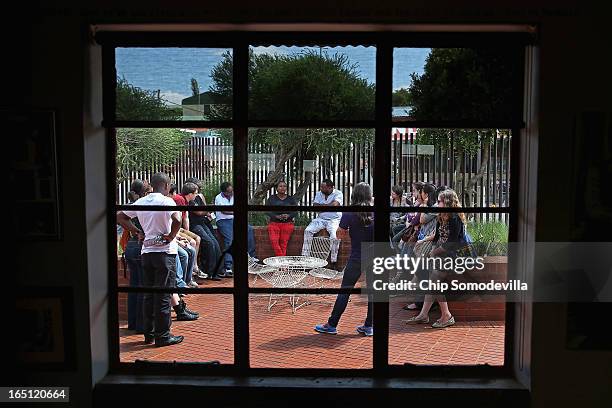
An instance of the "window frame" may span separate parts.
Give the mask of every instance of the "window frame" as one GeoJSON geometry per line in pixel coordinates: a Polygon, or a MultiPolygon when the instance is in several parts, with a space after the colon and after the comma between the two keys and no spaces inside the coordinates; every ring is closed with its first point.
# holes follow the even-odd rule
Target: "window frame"
{"type": "MultiPolygon", "coordinates": [[[[500,367],[485,366],[441,366],[392,365],[388,364],[389,318],[389,302],[377,302],[374,306],[374,324],[377,328],[373,341],[372,369],[348,369],[250,368],[249,363],[249,295],[253,293],[359,293],[359,289],[274,289],[249,287],[247,274],[236,273],[232,287],[174,289],[158,290],[164,292],[232,295],[234,304],[234,364],[209,365],[203,362],[185,363],[147,362],[121,362],[118,314],[118,293],[151,291],[152,289],[118,286],[115,213],[126,207],[115,203],[115,175],[116,128],[171,128],[186,127],[229,128],[233,130],[233,176],[235,191],[247,191],[248,127],[290,128],[323,127],[375,128],[375,153],[373,170],[377,178],[390,180],[391,168],[388,158],[391,145],[390,133],[393,127],[510,129],[512,137],[510,148],[510,205],[506,207],[468,207],[460,209],[438,209],[437,212],[503,213],[509,214],[509,242],[517,242],[519,160],[521,131],[526,127],[523,119],[524,77],[513,96],[516,109],[508,121],[394,121],[391,112],[393,49],[403,47],[514,47],[521,67],[525,64],[525,48],[536,40],[531,33],[427,32],[390,33],[386,32],[185,32],[153,32],[103,31],[96,34],[96,41],[102,46],[103,114],[102,126],[106,128],[107,206],[113,216],[108,218],[109,278],[109,357],[111,372],[139,374],[266,376],[380,376],[387,377],[448,376],[462,378],[473,376],[488,377],[510,376],[513,371],[514,308],[506,306],[504,353],[504,365],[500,367]],[[339,120],[318,121],[306,120],[249,120],[248,115],[248,69],[249,45],[286,45],[305,46],[314,45],[359,45],[376,47],[376,82],[375,117],[370,120],[355,121],[339,120]],[[115,92],[116,86],[115,47],[178,47],[231,48],[233,57],[233,102],[232,119],[221,121],[133,121],[115,120],[115,92]]],[[[249,211],[275,210],[271,206],[249,205],[246,199],[240,199],[233,206],[221,208],[234,210],[234,236],[244,238],[235,240],[236,253],[246,253],[247,219],[249,211]]],[[[385,219],[389,213],[398,210],[390,207],[388,199],[392,187],[386,183],[374,183],[375,204],[373,210],[376,218],[385,219]]],[[[375,239],[380,242],[388,240],[389,223],[376,223],[375,239]]],[[[237,256],[234,261],[236,270],[247,270],[246,258],[237,256]]],[[[355,211],[361,208],[340,205],[333,210],[355,211]]],[[[298,206],[295,210],[312,211],[312,206],[298,206]]],[[[210,205],[201,208],[214,211],[222,207],[210,205]]],[[[513,259],[508,255],[508,272],[513,259]]],[[[425,212],[419,208],[411,212],[425,212]]],[[[176,207],[180,211],[188,208],[176,207]]]]}

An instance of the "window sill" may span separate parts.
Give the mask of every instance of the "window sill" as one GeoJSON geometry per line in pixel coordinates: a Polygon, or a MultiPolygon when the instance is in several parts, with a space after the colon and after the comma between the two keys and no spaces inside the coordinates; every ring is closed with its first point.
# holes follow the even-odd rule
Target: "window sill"
{"type": "Polygon", "coordinates": [[[313,405],[315,398],[341,398],[343,405],[380,402],[383,394],[386,402],[405,402],[407,397],[431,402],[444,401],[479,403],[501,407],[528,404],[530,397],[527,389],[514,379],[508,378],[421,379],[390,378],[338,377],[283,377],[175,376],[158,376],[113,374],[106,377],[94,387],[95,406],[104,406],[118,401],[127,402],[131,399],[136,403],[142,403],[143,399],[153,401],[158,405],[166,402],[170,404],[184,398],[205,398],[208,404],[217,401],[222,405],[236,403],[255,396],[257,403],[266,402],[283,404],[290,398],[293,405],[313,405]]]}

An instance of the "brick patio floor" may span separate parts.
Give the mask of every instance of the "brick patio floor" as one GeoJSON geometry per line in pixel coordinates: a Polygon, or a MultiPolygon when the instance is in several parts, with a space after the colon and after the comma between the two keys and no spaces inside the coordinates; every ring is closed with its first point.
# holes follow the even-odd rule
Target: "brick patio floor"
{"type": "MultiPolygon", "coordinates": [[[[279,299],[278,303],[267,312],[268,296],[250,295],[250,367],[299,368],[370,368],[372,364],[372,338],[362,337],[355,332],[355,327],[363,323],[366,311],[366,296],[353,295],[338,327],[339,335],[322,335],[313,331],[314,324],[326,322],[336,295],[316,296],[310,298],[316,301],[299,309],[293,315],[286,297],[279,299]]],[[[401,310],[406,300],[395,297],[390,304],[389,364],[468,365],[480,364],[503,365],[504,321],[457,321],[456,325],[443,329],[434,329],[429,325],[405,325],[401,320],[413,316],[417,312],[401,310]]],[[[231,295],[192,295],[185,298],[190,308],[200,313],[200,319],[190,322],[172,322],[172,334],[185,336],[184,342],[178,345],[160,348],[145,345],[142,336],[127,330],[125,321],[120,321],[120,338],[121,362],[132,362],[139,358],[155,361],[179,361],[200,362],[214,360],[229,364],[233,363],[233,303],[231,295]]],[[[440,315],[431,313],[432,322],[440,315]]]]}

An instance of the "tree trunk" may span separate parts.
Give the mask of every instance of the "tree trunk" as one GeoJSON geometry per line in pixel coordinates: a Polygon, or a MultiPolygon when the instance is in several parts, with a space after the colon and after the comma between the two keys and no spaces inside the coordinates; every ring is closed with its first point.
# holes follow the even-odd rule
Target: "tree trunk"
{"type": "Polygon", "coordinates": [[[482,180],[487,170],[489,153],[490,153],[490,142],[486,141],[484,145],[484,149],[483,153],[482,158],[478,172],[467,181],[465,194],[468,198],[464,204],[465,207],[470,207],[473,205],[472,198],[474,193],[476,192],[474,188],[477,185],[478,181],[482,180]]]}
{"type": "Polygon", "coordinates": [[[296,201],[296,202],[300,203],[304,196],[307,190],[309,185],[312,183],[313,177],[313,172],[305,172],[304,178],[298,187],[297,186],[296,192],[293,196],[296,201]]]}
{"type": "Polygon", "coordinates": [[[301,142],[287,148],[283,147],[281,149],[276,155],[275,161],[276,161],[274,170],[270,172],[262,183],[258,185],[252,196],[249,200],[249,204],[254,205],[262,204],[269,190],[274,187],[277,183],[283,179],[285,169],[285,165],[296,153],[301,147],[301,142]]]}

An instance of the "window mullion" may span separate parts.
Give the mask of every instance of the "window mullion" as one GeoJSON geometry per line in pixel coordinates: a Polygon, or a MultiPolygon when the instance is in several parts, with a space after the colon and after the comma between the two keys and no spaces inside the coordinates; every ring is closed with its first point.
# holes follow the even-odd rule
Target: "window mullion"
{"type": "Polygon", "coordinates": [[[232,245],[232,250],[234,257],[234,283],[235,287],[234,302],[234,315],[238,317],[234,319],[234,342],[235,364],[240,369],[247,369],[249,365],[249,332],[248,279],[246,259],[247,247],[247,225],[248,197],[244,196],[248,192],[247,169],[247,162],[248,130],[246,126],[248,111],[248,62],[249,57],[248,44],[244,43],[233,48],[233,81],[234,87],[233,114],[236,125],[234,129],[233,162],[233,182],[235,186],[234,223],[234,237],[232,245]]]}
{"type": "MultiPolygon", "coordinates": [[[[391,45],[385,42],[377,43],[376,60],[376,123],[374,173],[378,181],[374,183],[375,211],[375,241],[384,242],[388,240],[389,232],[388,214],[380,209],[389,207],[390,186],[391,172],[389,160],[392,112],[391,105],[393,54],[393,49],[391,45]]],[[[373,366],[375,370],[383,370],[388,367],[389,303],[384,301],[374,303],[373,316],[375,331],[373,342],[373,366]]]]}

